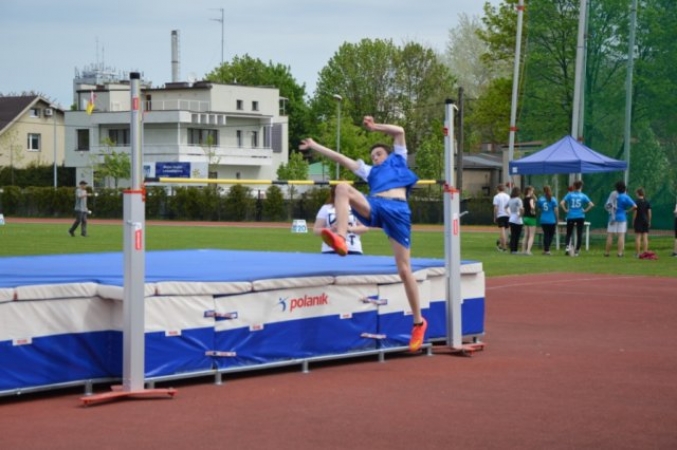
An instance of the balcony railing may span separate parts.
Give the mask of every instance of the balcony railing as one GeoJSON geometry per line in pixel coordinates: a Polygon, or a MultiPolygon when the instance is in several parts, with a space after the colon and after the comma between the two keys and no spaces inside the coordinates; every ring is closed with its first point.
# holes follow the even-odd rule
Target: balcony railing
{"type": "Polygon", "coordinates": [[[211,106],[211,102],[207,101],[178,99],[174,99],[170,100],[153,100],[144,102],[144,111],[167,111],[178,110],[182,111],[205,112],[210,111],[211,106]]]}
{"type": "MultiPolygon", "coordinates": [[[[205,160],[211,164],[222,165],[266,166],[272,164],[273,149],[269,148],[230,147],[226,146],[212,147],[205,147],[194,145],[155,145],[143,145],[144,160],[150,159],[156,161],[192,161],[205,160]]],[[[100,160],[106,152],[124,152],[129,154],[131,146],[92,146],[89,151],[78,151],[81,157],[86,154],[91,159],[100,160]]]]}

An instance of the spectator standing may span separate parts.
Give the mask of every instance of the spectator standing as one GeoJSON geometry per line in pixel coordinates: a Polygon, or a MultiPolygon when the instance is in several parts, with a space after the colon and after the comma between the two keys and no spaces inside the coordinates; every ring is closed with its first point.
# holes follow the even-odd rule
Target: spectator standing
{"type": "Polygon", "coordinates": [[[87,237],[87,219],[89,212],[87,204],[87,199],[92,195],[87,190],[87,182],[82,179],[75,191],[75,204],[74,209],[76,218],[72,225],[68,231],[71,237],[74,237],[76,229],[80,226],[81,236],[83,237],[87,237]]]}
{"type": "Polygon", "coordinates": [[[518,254],[518,247],[523,225],[523,221],[522,217],[524,212],[523,203],[522,199],[519,197],[521,192],[519,187],[513,187],[508,204],[507,209],[509,213],[510,241],[510,250],[511,254],[518,254]]]}
{"type": "Polygon", "coordinates": [[[559,218],[557,199],[553,197],[551,187],[547,185],[543,187],[543,195],[538,198],[537,205],[537,209],[540,210],[540,222],[543,232],[543,255],[551,255],[550,249],[556,230],[557,225],[559,218]]]}
{"type": "Polygon", "coordinates": [[[572,256],[579,256],[582,240],[583,228],[585,224],[585,215],[594,205],[587,195],[582,192],[583,184],[582,180],[576,180],[573,184],[572,190],[565,195],[560,204],[566,215],[566,237],[565,242],[567,255],[572,256]],[[574,226],[576,228],[577,238],[575,248],[571,243],[574,226]]]}
{"type": "Polygon", "coordinates": [[[493,213],[494,223],[496,223],[499,229],[499,238],[497,241],[497,249],[502,252],[507,250],[507,231],[509,227],[509,214],[507,211],[507,207],[510,197],[505,191],[505,187],[502,183],[497,186],[497,193],[493,198],[493,213]]]}
{"type": "Polygon", "coordinates": [[[522,253],[531,257],[532,253],[531,251],[533,244],[537,222],[536,217],[536,201],[533,186],[527,186],[524,191],[523,208],[523,226],[525,233],[522,245],[522,253]]]}
{"type": "Polygon", "coordinates": [[[604,208],[609,212],[609,220],[607,230],[607,236],[604,256],[609,256],[610,250],[613,243],[613,238],[616,237],[617,243],[617,256],[621,258],[624,254],[625,236],[627,229],[627,210],[635,210],[637,207],[631,197],[626,194],[626,184],[622,181],[618,181],[615,185],[615,190],[610,194],[604,208]]]}
{"type": "Polygon", "coordinates": [[[635,202],[637,207],[634,212],[634,219],[633,223],[635,234],[635,249],[637,258],[643,252],[648,252],[649,248],[649,232],[651,225],[652,214],[650,202],[645,197],[645,193],[642,187],[636,190],[636,198],[635,202]]]}

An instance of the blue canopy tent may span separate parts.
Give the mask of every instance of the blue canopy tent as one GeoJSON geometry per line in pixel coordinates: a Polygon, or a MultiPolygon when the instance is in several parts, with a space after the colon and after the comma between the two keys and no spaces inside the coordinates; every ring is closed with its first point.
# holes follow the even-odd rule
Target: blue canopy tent
{"type": "Polygon", "coordinates": [[[517,160],[509,162],[509,172],[511,176],[528,175],[558,174],[589,173],[620,171],[626,170],[627,162],[610,158],[597,152],[582,144],[570,136],[565,136],[563,139],[533,154],[517,160]]]}

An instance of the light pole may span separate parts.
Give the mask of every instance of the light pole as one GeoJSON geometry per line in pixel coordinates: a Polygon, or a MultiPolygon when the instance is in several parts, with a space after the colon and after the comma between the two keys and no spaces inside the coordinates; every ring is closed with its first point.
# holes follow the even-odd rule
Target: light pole
{"type": "MultiPolygon", "coordinates": [[[[337,101],[337,123],[336,146],[336,150],[340,155],[340,134],[341,112],[341,106],[343,98],[338,94],[333,94],[333,98],[337,101]]],[[[337,161],[336,166],[336,180],[339,180],[340,176],[340,165],[337,161]]]]}
{"type": "Polygon", "coordinates": [[[224,8],[211,8],[214,10],[219,10],[221,14],[221,15],[220,19],[213,19],[215,18],[209,19],[215,21],[220,22],[221,26],[221,65],[225,64],[224,63],[224,8]]]}
{"type": "Polygon", "coordinates": [[[57,116],[57,110],[54,105],[50,105],[53,111],[53,179],[54,189],[56,189],[58,184],[57,179],[57,126],[56,122],[57,116]]]}

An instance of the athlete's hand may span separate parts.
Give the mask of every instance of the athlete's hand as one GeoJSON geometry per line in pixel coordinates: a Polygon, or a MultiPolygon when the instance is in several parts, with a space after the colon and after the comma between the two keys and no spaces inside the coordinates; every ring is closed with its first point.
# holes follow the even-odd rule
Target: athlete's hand
{"type": "Polygon", "coordinates": [[[307,138],[302,140],[300,145],[299,146],[299,150],[304,151],[312,150],[312,147],[315,143],[313,139],[311,138],[307,138]]]}
{"type": "Polygon", "coordinates": [[[372,116],[365,116],[363,119],[363,124],[368,130],[373,131],[375,130],[375,124],[374,120],[372,116]]]}

